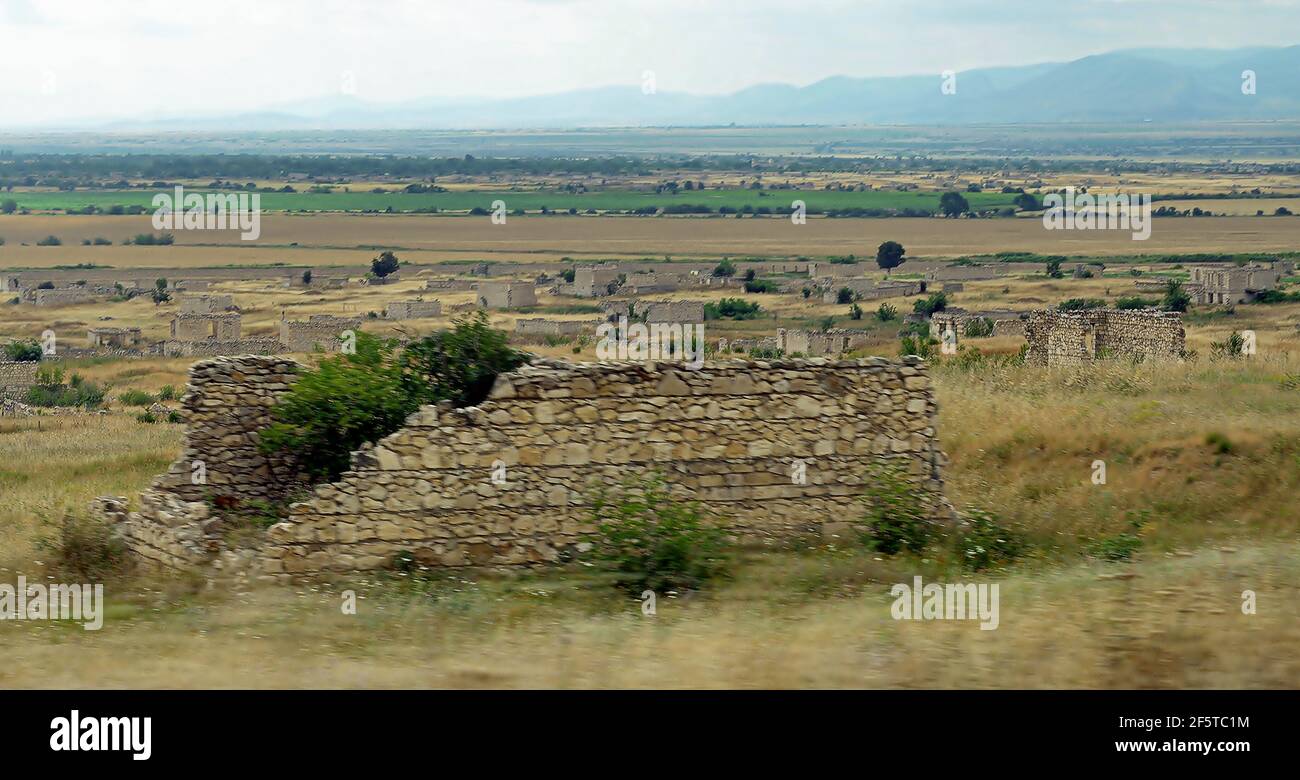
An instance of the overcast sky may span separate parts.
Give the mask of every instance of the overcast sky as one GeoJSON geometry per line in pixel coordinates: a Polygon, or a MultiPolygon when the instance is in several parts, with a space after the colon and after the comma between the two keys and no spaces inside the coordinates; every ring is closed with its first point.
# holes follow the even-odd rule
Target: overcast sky
{"type": "Polygon", "coordinates": [[[1066,60],[1119,48],[1161,46],[1226,48],[1300,43],[1300,0],[672,0],[223,0],[179,3],[174,0],[0,0],[0,126],[81,118],[138,118],[247,110],[350,92],[362,100],[384,102],[434,96],[519,96],[614,84],[639,84],[644,72],[653,71],[658,91],[720,93],[767,81],[805,85],[831,75],[872,76],[930,73],[983,66],[1066,60]]]}

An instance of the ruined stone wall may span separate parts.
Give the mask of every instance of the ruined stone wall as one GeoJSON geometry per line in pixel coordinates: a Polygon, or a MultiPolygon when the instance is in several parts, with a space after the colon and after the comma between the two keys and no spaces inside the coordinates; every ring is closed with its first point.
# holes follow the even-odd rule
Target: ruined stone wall
{"type": "Polygon", "coordinates": [[[861,497],[869,465],[882,458],[895,459],[924,490],[936,518],[951,519],[942,491],[934,424],[936,408],[925,366],[913,357],[897,363],[877,358],[862,361],[784,360],[767,362],[723,361],[692,371],[666,364],[605,363],[530,367],[499,377],[489,400],[472,408],[425,407],[409,418],[405,427],[358,454],[340,481],[318,486],[310,500],[292,505],[290,520],[270,528],[261,570],[271,577],[370,570],[388,566],[396,553],[408,551],[424,564],[439,566],[529,565],[555,561],[592,531],[589,488],[658,469],[681,496],[697,499],[744,543],[762,543],[807,534],[848,532],[845,521],[862,515],[861,497]],[[806,464],[806,480],[801,485],[790,476],[796,459],[806,464]],[[504,485],[491,477],[503,466],[504,485]]]}
{"type": "Polygon", "coordinates": [[[37,289],[32,293],[34,305],[41,307],[48,307],[88,303],[95,300],[95,296],[88,290],[80,288],[72,289],[37,289]]]}
{"type": "Polygon", "coordinates": [[[219,537],[209,502],[228,498],[237,504],[255,500],[278,501],[303,484],[291,459],[281,456],[266,457],[258,450],[258,432],[271,422],[270,407],[292,384],[300,365],[290,359],[246,355],[201,361],[192,365],[181,412],[187,427],[181,456],[141,494],[139,511],[127,513],[124,501],[100,498],[95,511],[117,523],[118,533],[126,544],[143,562],[167,568],[196,568],[210,561],[220,548],[219,537]]]}
{"type": "Polygon", "coordinates": [[[0,363],[0,398],[6,398],[14,400],[21,400],[26,397],[30,388],[36,384],[37,375],[40,365],[40,361],[29,361],[13,362],[5,361],[0,363]]]}
{"type": "Polygon", "coordinates": [[[162,344],[162,354],[171,357],[204,357],[233,356],[249,354],[258,355],[272,355],[281,354],[291,351],[278,339],[271,337],[253,337],[233,340],[220,340],[210,339],[199,341],[192,341],[172,339],[165,340],[162,344]]]}
{"type": "Polygon", "coordinates": [[[477,283],[468,280],[454,279],[430,279],[425,281],[425,290],[453,291],[470,291],[474,289],[477,283]]]}
{"type": "Polygon", "coordinates": [[[280,325],[280,340],[290,352],[310,352],[318,350],[329,352],[337,351],[342,347],[341,336],[345,331],[361,329],[361,318],[343,318],[330,315],[311,315],[307,321],[281,320],[280,325]]]}
{"type": "Polygon", "coordinates": [[[228,294],[218,295],[185,295],[180,298],[178,314],[189,314],[202,315],[223,313],[234,306],[233,296],[228,294]]]}
{"type": "Polygon", "coordinates": [[[1002,265],[969,265],[967,266],[950,266],[937,269],[926,274],[927,279],[937,281],[968,281],[993,279],[1008,273],[1010,269],[1002,265]]]}
{"type": "Polygon", "coordinates": [[[563,321],[540,318],[522,319],[516,321],[512,340],[520,341],[541,340],[548,337],[559,338],[572,338],[587,334],[594,334],[601,321],[597,319],[591,320],[569,320],[563,321]]]}
{"type": "Polygon", "coordinates": [[[192,313],[181,312],[175,315],[171,323],[170,332],[172,339],[183,341],[201,341],[210,339],[229,342],[239,340],[241,333],[241,315],[237,313],[222,314],[192,313]]]}
{"type": "Polygon", "coordinates": [[[1034,311],[1025,322],[1024,334],[1028,343],[1027,362],[1040,365],[1078,365],[1106,359],[1172,360],[1181,359],[1185,346],[1185,336],[1179,313],[1153,310],[1124,310],[1095,309],[1083,311],[1034,311]]]}
{"type": "Polygon", "coordinates": [[[512,308],[537,305],[534,283],[528,282],[494,282],[484,281],[477,285],[478,292],[477,301],[478,305],[485,308],[494,309],[512,308]]]}
{"type": "Polygon", "coordinates": [[[186,500],[199,500],[208,495],[229,495],[244,499],[273,499],[281,497],[292,480],[286,481],[293,470],[291,462],[281,459],[269,459],[257,449],[257,432],[271,422],[269,410],[279,396],[289,389],[301,366],[295,361],[275,356],[242,355],[200,361],[191,366],[189,381],[181,406],[187,430],[182,456],[153,484],[186,500]],[[202,484],[195,484],[192,478],[195,461],[202,461],[207,476],[202,484]]]}
{"type": "Polygon", "coordinates": [[[620,272],[617,267],[598,266],[581,266],[576,268],[573,285],[573,294],[578,297],[598,297],[610,294],[609,290],[610,284],[616,284],[619,278],[620,272]]]}
{"type": "Polygon", "coordinates": [[[796,354],[811,357],[830,355],[837,355],[854,350],[867,344],[870,337],[863,332],[838,329],[831,329],[827,331],[813,331],[794,329],[778,329],[775,346],[788,356],[796,354]]]}
{"type": "Polygon", "coordinates": [[[436,300],[423,301],[418,299],[410,301],[395,301],[388,304],[385,310],[385,318],[398,320],[407,319],[437,317],[442,314],[442,304],[436,300]]]}

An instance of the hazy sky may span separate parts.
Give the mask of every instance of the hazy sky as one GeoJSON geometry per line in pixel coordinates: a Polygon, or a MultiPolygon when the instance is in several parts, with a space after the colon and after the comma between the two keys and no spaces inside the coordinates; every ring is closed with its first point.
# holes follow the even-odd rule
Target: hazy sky
{"type": "Polygon", "coordinates": [[[762,82],[807,84],[830,75],[872,76],[929,73],[992,65],[1068,60],[1092,53],[1137,46],[1228,47],[1300,44],[1300,0],[719,0],[225,0],[179,3],[174,0],[0,0],[0,126],[76,118],[120,118],[243,110],[350,92],[363,101],[392,101],[431,96],[518,96],[613,84],[639,84],[644,71],[653,71],[658,90],[718,94],[762,82]]]}

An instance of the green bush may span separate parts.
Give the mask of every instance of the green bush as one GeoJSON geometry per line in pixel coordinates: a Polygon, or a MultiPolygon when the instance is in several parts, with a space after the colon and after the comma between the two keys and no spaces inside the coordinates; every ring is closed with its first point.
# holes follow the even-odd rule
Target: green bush
{"type": "Polygon", "coordinates": [[[486,399],[497,376],[514,370],[527,361],[523,354],[509,347],[507,334],[490,328],[486,314],[477,311],[472,317],[455,321],[451,329],[438,332],[408,346],[400,361],[402,385],[407,394],[419,404],[427,404],[447,400],[460,407],[477,405],[486,399]]]}
{"type": "Polygon", "coordinates": [[[1190,306],[1191,298],[1185,291],[1181,282],[1175,280],[1171,280],[1167,283],[1161,304],[1162,309],[1169,311],[1186,312],[1190,306]]]}
{"type": "Polygon", "coordinates": [[[852,289],[847,287],[843,287],[838,290],[836,296],[836,303],[841,305],[849,303],[854,300],[854,293],[852,289]]]}
{"type": "Polygon", "coordinates": [[[164,401],[175,400],[181,395],[173,385],[164,385],[159,391],[157,396],[159,400],[164,401]]]}
{"type": "Polygon", "coordinates": [[[744,290],[748,293],[774,293],[779,291],[778,285],[774,281],[768,280],[748,280],[744,282],[744,290]]]}
{"type": "Polygon", "coordinates": [[[897,319],[898,315],[897,308],[887,303],[882,303],[876,313],[876,319],[881,322],[888,322],[897,319]]]}
{"type": "Polygon", "coordinates": [[[589,557],[619,587],[635,594],[647,589],[658,592],[676,589],[694,589],[727,571],[727,539],[720,528],[705,519],[698,504],[674,499],[660,474],[626,478],[614,489],[600,488],[592,493],[591,515],[596,528],[589,557]]]}
{"type": "Polygon", "coordinates": [[[283,451],[292,453],[308,474],[315,478],[334,479],[349,467],[351,452],[398,429],[419,404],[403,390],[401,372],[393,353],[393,342],[379,340],[368,334],[357,333],[356,353],[322,359],[315,370],[305,372],[272,410],[273,423],[260,432],[260,447],[265,452],[283,451]]]}
{"type": "Polygon", "coordinates": [[[706,303],[704,306],[705,320],[725,319],[746,320],[758,318],[762,309],[758,303],[752,303],[739,298],[724,298],[715,303],[706,303]]]}
{"type": "Polygon", "coordinates": [[[134,389],[129,389],[119,393],[117,397],[118,402],[124,405],[131,406],[144,406],[154,402],[154,397],[146,392],[134,389]]]}
{"type": "Polygon", "coordinates": [[[1100,299],[1071,298],[1058,304],[1058,310],[1063,311],[1075,311],[1097,309],[1105,307],[1105,302],[1100,299]]]}
{"type": "Polygon", "coordinates": [[[1216,454],[1224,455],[1232,453],[1234,446],[1231,441],[1226,435],[1219,432],[1211,432],[1205,436],[1205,443],[1212,448],[1216,454]]]}
{"type": "Polygon", "coordinates": [[[5,345],[4,354],[8,360],[20,362],[33,362],[40,361],[42,357],[42,349],[40,343],[33,341],[14,341],[5,345]]]}
{"type": "Polygon", "coordinates": [[[1245,337],[1239,332],[1233,330],[1224,341],[1212,341],[1210,354],[1212,360],[1235,360],[1244,358],[1245,337]]]}
{"type": "Polygon", "coordinates": [[[29,405],[44,407],[75,407],[92,408],[101,405],[105,396],[105,391],[93,383],[86,381],[78,374],[73,374],[67,385],[62,384],[63,373],[62,369],[52,369],[47,372],[43,369],[38,375],[38,385],[29,388],[26,400],[29,405]]]}
{"type": "Polygon", "coordinates": [[[1135,296],[1118,298],[1115,303],[1116,310],[1134,310],[1148,308],[1152,308],[1158,305],[1159,301],[1135,296]]]}
{"type": "Polygon", "coordinates": [[[923,359],[929,359],[935,356],[936,352],[935,348],[939,343],[927,335],[919,335],[907,334],[900,337],[900,350],[899,354],[903,356],[914,355],[923,359]]]}
{"type": "Polygon", "coordinates": [[[931,294],[926,298],[918,300],[914,302],[914,313],[923,315],[928,318],[935,313],[946,309],[947,299],[945,293],[940,292],[931,294]]]}
{"type": "Polygon", "coordinates": [[[1010,563],[1022,554],[1025,544],[1021,536],[999,524],[992,514],[983,510],[971,508],[967,510],[967,524],[957,536],[958,553],[964,567],[973,571],[981,571],[1010,563]]]}
{"type": "Polygon", "coordinates": [[[969,338],[976,338],[993,336],[994,330],[994,323],[992,319],[985,317],[976,317],[966,322],[964,326],[964,335],[969,338]]]}
{"type": "Polygon", "coordinates": [[[506,335],[488,327],[485,313],[479,312],[468,320],[456,320],[452,329],[436,333],[410,345],[399,356],[395,341],[382,341],[366,333],[357,333],[356,353],[324,358],[315,370],[305,372],[272,410],[274,422],[260,433],[263,452],[283,451],[293,453],[310,477],[333,480],[350,466],[350,453],[402,427],[407,416],[421,405],[446,400],[457,406],[475,405],[485,399],[498,373],[511,370],[522,364],[526,357],[506,346],[506,335]]]}
{"type": "Polygon", "coordinates": [[[1143,544],[1139,534],[1149,514],[1147,510],[1135,511],[1130,510],[1126,515],[1130,529],[1117,534],[1096,539],[1086,546],[1086,552],[1090,556],[1113,562],[1130,560],[1143,544]]]}
{"type": "Polygon", "coordinates": [[[904,468],[890,461],[873,463],[868,470],[863,498],[866,510],[860,522],[863,540],[870,549],[889,555],[905,551],[918,553],[924,550],[932,540],[934,529],[920,490],[908,477],[904,468]]]}

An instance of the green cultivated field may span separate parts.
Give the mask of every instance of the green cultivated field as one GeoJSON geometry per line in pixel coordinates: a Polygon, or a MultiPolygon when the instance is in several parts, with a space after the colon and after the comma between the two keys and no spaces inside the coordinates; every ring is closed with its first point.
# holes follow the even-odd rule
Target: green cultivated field
{"type": "MultiPolygon", "coordinates": [[[[554,211],[578,210],[619,211],[700,204],[716,211],[719,207],[787,210],[795,199],[804,201],[810,211],[838,209],[911,209],[930,212],[938,209],[940,193],[934,192],[787,190],[764,191],[731,189],[681,192],[675,195],[623,190],[584,192],[484,190],[413,194],[401,192],[261,193],[261,208],[266,211],[351,212],[409,212],[437,210],[461,212],[475,208],[490,209],[494,200],[503,200],[509,210],[539,211],[544,207],[554,211]]],[[[17,192],[3,194],[3,198],[16,200],[20,208],[36,211],[81,210],[91,205],[105,212],[111,205],[152,207],[152,198],[163,190],[96,190],[17,192]]],[[[1015,195],[991,192],[963,194],[973,210],[985,210],[1011,206],[1015,195]]],[[[186,193],[228,194],[232,191],[186,189],[186,193]]]]}

